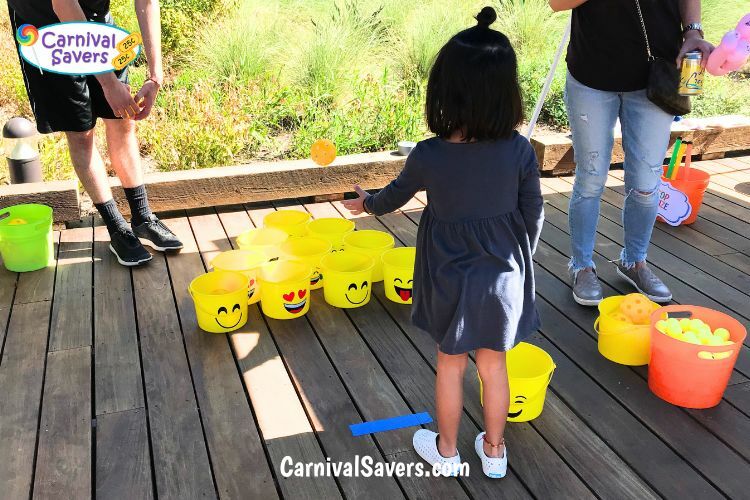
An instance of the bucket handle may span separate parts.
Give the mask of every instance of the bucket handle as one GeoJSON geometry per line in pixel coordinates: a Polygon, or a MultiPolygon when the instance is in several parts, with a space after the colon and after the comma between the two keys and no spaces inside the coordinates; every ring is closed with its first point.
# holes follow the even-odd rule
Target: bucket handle
{"type": "MultiPolygon", "coordinates": [[[[217,314],[208,311],[195,300],[194,291],[190,288],[188,288],[188,291],[191,297],[196,308],[203,312],[203,313],[215,318],[217,317],[217,314]]],[[[248,298],[248,305],[251,305],[251,300],[252,299],[248,298]]]]}

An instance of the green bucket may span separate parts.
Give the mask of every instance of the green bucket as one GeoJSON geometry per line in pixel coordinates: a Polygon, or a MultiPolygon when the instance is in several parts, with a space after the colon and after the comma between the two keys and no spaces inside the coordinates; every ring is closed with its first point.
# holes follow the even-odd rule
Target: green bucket
{"type": "Polygon", "coordinates": [[[23,204],[0,209],[0,254],[7,269],[14,272],[25,272],[38,270],[47,267],[53,260],[53,247],[52,232],[53,212],[51,207],[38,204],[23,204]]]}

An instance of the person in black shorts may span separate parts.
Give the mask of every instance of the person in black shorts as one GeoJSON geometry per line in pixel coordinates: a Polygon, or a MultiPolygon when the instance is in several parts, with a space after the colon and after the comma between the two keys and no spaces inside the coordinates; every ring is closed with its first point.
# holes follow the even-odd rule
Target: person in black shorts
{"type": "MultiPolygon", "coordinates": [[[[150,75],[135,96],[131,94],[127,69],[93,76],[64,75],[41,71],[21,58],[19,52],[19,59],[30,104],[40,133],[64,132],[75,171],[105,222],[111,237],[110,248],[122,265],[135,266],[151,260],[151,255],[143,246],[143,242],[158,251],[179,250],[184,245],[150,210],[144,184],[135,123],[149,115],[163,80],[160,39],[160,20],[158,0],[134,0],[150,75]],[[114,202],[103,161],[95,143],[94,128],[99,117],[104,122],[111,165],[121,182],[131,210],[131,226],[127,223],[114,202]]],[[[7,0],[14,39],[16,29],[23,24],[30,24],[38,28],[60,22],[85,21],[115,24],[109,12],[110,0],[7,0]]]]}

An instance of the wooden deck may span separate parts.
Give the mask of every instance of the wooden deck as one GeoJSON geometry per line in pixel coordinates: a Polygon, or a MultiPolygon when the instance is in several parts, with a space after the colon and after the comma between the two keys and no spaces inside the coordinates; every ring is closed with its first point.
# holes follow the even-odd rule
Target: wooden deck
{"type": "MultiPolygon", "coordinates": [[[[473,473],[460,479],[388,478],[283,478],[278,469],[285,455],[301,462],[344,461],[368,455],[380,462],[417,462],[411,443],[412,428],[352,438],[348,424],[422,411],[434,412],[435,345],[409,325],[409,308],[386,301],[381,284],[369,306],[345,312],[325,305],[320,292],[313,293],[313,306],[306,318],[287,322],[265,319],[253,305],[247,327],[229,336],[201,333],[186,286],[218,252],[232,248],[236,234],[259,223],[274,206],[228,207],[172,214],[167,221],[187,245],[181,254],[156,257],[150,265],[131,271],[119,266],[108,252],[104,227],[81,227],[57,233],[57,266],[21,275],[0,271],[0,498],[199,498],[266,499],[275,498],[543,498],[750,498],[750,354],[745,346],[724,399],[718,407],[702,411],[685,410],[664,403],[648,392],[645,369],[615,365],[598,354],[592,325],[596,312],[572,302],[567,276],[569,238],[566,213],[572,178],[544,179],[547,221],[536,257],[538,304],[544,327],[531,340],[549,352],[557,364],[543,415],[530,423],[508,424],[511,471],[506,479],[494,482],[483,477],[472,444],[482,419],[474,365],[467,370],[464,413],[459,446],[473,473]]],[[[677,301],[722,309],[750,325],[750,157],[697,163],[715,174],[698,222],[689,227],[656,226],[649,259],[673,291],[677,301]]],[[[607,261],[617,258],[621,242],[622,171],[613,171],[603,201],[595,257],[608,295],[630,291],[607,261]]],[[[418,196],[398,214],[357,218],[358,228],[389,229],[402,245],[413,245],[425,197],[418,196]]],[[[304,205],[316,217],[345,215],[337,202],[304,205]]]]}

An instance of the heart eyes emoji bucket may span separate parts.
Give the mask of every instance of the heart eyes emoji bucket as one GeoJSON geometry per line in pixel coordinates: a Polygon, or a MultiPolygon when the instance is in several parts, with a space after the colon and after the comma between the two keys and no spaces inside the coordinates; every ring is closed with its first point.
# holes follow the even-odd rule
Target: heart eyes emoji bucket
{"type": "Polygon", "coordinates": [[[274,261],[264,265],[259,269],[258,276],[261,293],[261,307],[264,314],[272,319],[286,320],[300,317],[308,312],[310,305],[310,278],[312,274],[312,268],[307,265],[292,261],[274,261]]]}

